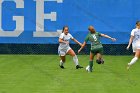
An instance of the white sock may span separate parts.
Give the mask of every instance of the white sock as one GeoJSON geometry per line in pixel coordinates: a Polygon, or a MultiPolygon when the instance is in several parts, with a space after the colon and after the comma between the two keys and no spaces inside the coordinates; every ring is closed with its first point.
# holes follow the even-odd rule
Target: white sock
{"type": "Polygon", "coordinates": [[[60,61],[60,66],[63,66],[64,64],[64,63],[61,59],[60,61]]]}
{"type": "Polygon", "coordinates": [[[131,60],[131,62],[127,64],[130,65],[131,65],[135,63],[138,59],[139,58],[135,57],[131,60]]]}
{"type": "Polygon", "coordinates": [[[73,60],[76,66],[79,65],[78,59],[76,55],[73,57],[73,60]]]}

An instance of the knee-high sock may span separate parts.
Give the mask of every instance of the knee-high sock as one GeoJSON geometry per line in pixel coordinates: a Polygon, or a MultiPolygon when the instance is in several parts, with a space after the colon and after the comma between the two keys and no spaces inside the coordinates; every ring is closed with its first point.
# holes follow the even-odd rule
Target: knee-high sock
{"type": "Polygon", "coordinates": [[[91,69],[93,66],[93,61],[89,61],[89,65],[91,69]]]}
{"type": "Polygon", "coordinates": [[[73,60],[75,64],[75,65],[79,65],[78,59],[76,55],[74,57],[73,55],[73,60]]]}
{"type": "Polygon", "coordinates": [[[139,58],[135,57],[131,60],[131,62],[127,64],[131,65],[134,64],[138,59],[139,58]]]}

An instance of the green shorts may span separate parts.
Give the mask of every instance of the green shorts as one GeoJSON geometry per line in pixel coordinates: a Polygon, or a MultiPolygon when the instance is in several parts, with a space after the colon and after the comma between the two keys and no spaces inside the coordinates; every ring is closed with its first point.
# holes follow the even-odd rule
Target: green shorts
{"type": "Polygon", "coordinates": [[[98,47],[92,48],[91,49],[90,51],[92,51],[90,52],[96,55],[98,53],[103,54],[103,46],[98,47]]]}

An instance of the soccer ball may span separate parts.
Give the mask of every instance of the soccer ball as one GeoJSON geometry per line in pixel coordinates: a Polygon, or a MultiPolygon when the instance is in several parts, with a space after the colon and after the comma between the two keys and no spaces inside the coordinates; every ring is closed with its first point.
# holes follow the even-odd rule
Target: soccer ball
{"type": "Polygon", "coordinates": [[[90,66],[89,68],[89,64],[86,68],[86,72],[87,70],[89,73],[90,66]]]}

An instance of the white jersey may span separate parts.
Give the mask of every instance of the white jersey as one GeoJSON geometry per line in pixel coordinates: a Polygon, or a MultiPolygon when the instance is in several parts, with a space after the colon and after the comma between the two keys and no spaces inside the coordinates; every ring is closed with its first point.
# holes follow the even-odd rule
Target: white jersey
{"type": "MultiPolygon", "coordinates": [[[[62,33],[59,38],[65,40],[63,41],[69,42],[71,38],[72,40],[73,38],[73,37],[69,32],[66,36],[64,33],[62,33]]],[[[59,43],[59,49],[64,49],[64,50],[69,48],[70,47],[69,44],[63,43],[59,43]]]]}
{"type": "Polygon", "coordinates": [[[132,44],[133,46],[137,46],[140,45],[140,29],[136,28],[137,29],[133,29],[131,33],[131,36],[135,36],[134,37],[132,44]]]}

